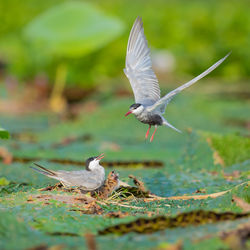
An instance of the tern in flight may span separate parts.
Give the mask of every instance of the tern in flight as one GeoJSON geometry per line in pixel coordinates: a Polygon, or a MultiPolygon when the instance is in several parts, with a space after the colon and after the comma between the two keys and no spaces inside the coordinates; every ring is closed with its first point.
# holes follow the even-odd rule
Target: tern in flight
{"type": "Polygon", "coordinates": [[[151,126],[156,127],[151,137],[150,142],[152,142],[158,126],[165,125],[179,132],[181,132],[167,121],[163,116],[165,112],[166,107],[175,95],[193,84],[204,77],[220,65],[229,55],[229,53],[205,71],[196,77],[162,97],[160,97],[160,90],[157,78],[152,68],[152,64],[150,56],[150,50],[144,34],[143,24],[141,18],[138,16],[133,25],[128,41],[126,59],[126,65],[124,72],[130,82],[135,98],[135,103],[130,106],[129,111],[124,115],[126,116],[132,113],[140,122],[150,125],[146,133],[145,137],[147,140],[151,126]]]}

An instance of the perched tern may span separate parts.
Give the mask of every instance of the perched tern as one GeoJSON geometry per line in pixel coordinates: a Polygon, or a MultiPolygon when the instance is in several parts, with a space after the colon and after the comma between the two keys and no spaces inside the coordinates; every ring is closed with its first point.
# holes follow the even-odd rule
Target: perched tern
{"type": "Polygon", "coordinates": [[[58,180],[66,187],[79,187],[81,190],[86,191],[94,191],[98,189],[104,184],[105,180],[105,171],[104,169],[99,163],[102,158],[104,158],[104,154],[100,154],[99,156],[95,157],[91,157],[86,160],[85,166],[85,170],[73,171],[68,171],[60,170],[56,171],[47,169],[35,163],[34,163],[39,169],[32,167],[31,168],[51,178],[58,180]]]}
{"type": "Polygon", "coordinates": [[[181,132],[167,121],[163,116],[167,105],[175,95],[193,84],[208,74],[220,65],[229,55],[229,53],[205,71],[193,79],[167,94],[161,98],[160,95],[160,90],[157,78],[152,68],[152,64],[150,56],[150,50],[144,34],[143,24],[141,18],[138,16],[133,25],[128,41],[126,59],[126,65],[124,72],[130,82],[135,98],[135,104],[130,105],[129,111],[124,115],[127,116],[132,113],[141,122],[149,125],[145,138],[147,139],[148,137],[151,126],[155,126],[155,129],[151,137],[150,141],[153,141],[154,136],[158,126],[165,125],[179,132],[181,132]]]}

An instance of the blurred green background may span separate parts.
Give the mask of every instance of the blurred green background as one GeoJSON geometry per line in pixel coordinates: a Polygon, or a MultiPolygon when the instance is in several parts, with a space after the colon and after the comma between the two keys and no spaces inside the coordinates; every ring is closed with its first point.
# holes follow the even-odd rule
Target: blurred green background
{"type": "MultiPolygon", "coordinates": [[[[86,249],[84,234],[89,232],[95,235],[98,249],[109,249],[115,245],[117,249],[165,249],[167,245],[183,241],[183,249],[228,249],[228,243],[219,237],[223,231],[236,229],[241,225],[249,223],[249,219],[193,227],[170,229],[149,235],[98,236],[97,231],[111,225],[132,220],[136,217],[156,215],[171,215],[201,209],[219,212],[242,212],[242,206],[234,202],[233,195],[249,203],[250,149],[250,122],[249,118],[250,102],[249,82],[250,70],[250,27],[249,0],[191,0],[156,0],[152,1],[140,0],[100,0],[84,1],[54,0],[0,0],[0,138],[11,138],[0,141],[0,249],[40,249],[45,244],[54,249],[62,249],[59,244],[63,244],[66,249],[86,249]],[[106,173],[114,169],[118,172],[121,180],[131,183],[128,175],[133,174],[145,183],[146,188],[157,195],[169,197],[183,195],[204,195],[229,190],[225,195],[212,199],[155,201],[148,203],[138,199],[128,201],[130,205],[143,207],[142,211],[133,208],[104,205],[104,215],[86,215],[62,203],[51,202],[47,204],[26,202],[33,196],[41,193],[37,189],[56,182],[28,168],[35,161],[51,169],[79,170],[79,166],[73,164],[72,160],[84,162],[88,157],[104,152],[106,156],[105,161],[115,167],[106,167],[106,173]],[[141,16],[151,51],[153,63],[163,94],[198,75],[232,50],[232,53],[223,64],[205,78],[176,97],[167,108],[166,119],[184,133],[178,133],[166,127],[159,128],[152,143],[144,139],[147,127],[132,117],[123,117],[133,102],[132,90],[123,72],[129,33],[137,16],[141,16]],[[161,161],[164,166],[160,168],[129,164],[119,167],[117,162],[146,161],[161,161]],[[107,219],[106,214],[113,211],[128,212],[128,217],[107,219]],[[66,160],[70,164],[54,163],[52,159],[66,160]]],[[[232,241],[241,242],[236,236],[232,241]]],[[[247,249],[243,244],[241,249],[247,249]]]]}
{"type": "MultiPolygon", "coordinates": [[[[19,81],[25,83],[31,82],[34,78],[41,75],[46,77],[50,83],[54,83],[56,77],[59,64],[63,62],[67,67],[66,81],[67,85],[82,86],[86,89],[100,84],[104,84],[113,78],[123,76],[123,71],[127,41],[130,30],[135,19],[138,15],[143,18],[145,33],[153,54],[155,68],[166,77],[165,82],[172,81],[177,77],[184,77],[188,75],[197,75],[231,50],[230,63],[226,63],[213,72],[213,76],[223,77],[226,82],[245,80],[250,74],[250,25],[249,0],[223,0],[219,1],[213,0],[206,1],[164,0],[145,1],[113,0],[74,1],[64,0],[45,0],[41,1],[31,0],[20,1],[16,0],[0,0],[0,51],[1,73],[12,75],[19,81]],[[71,13],[64,14],[69,5],[78,5],[71,13]],[[86,24],[75,27],[79,20],[86,24]],[[105,18],[111,18],[106,25],[105,18]],[[80,3],[86,4],[79,9],[80,3]],[[75,51],[66,51],[70,49],[75,48],[75,51]],[[54,30],[60,32],[53,35],[54,30]],[[51,27],[51,32],[45,32],[51,27]],[[69,38],[70,42],[62,40],[69,38]]],[[[121,84],[116,80],[113,84],[121,84]]]]}

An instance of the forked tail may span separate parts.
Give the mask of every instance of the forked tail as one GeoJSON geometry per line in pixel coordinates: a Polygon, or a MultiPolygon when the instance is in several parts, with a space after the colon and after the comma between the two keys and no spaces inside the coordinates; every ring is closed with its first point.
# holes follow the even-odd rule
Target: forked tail
{"type": "Polygon", "coordinates": [[[183,133],[178,129],[176,128],[172,125],[165,119],[163,121],[163,125],[167,126],[180,133],[183,133]]]}
{"type": "Polygon", "coordinates": [[[43,167],[40,165],[36,163],[33,163],[39,168],[41,169],[38,169],[31,166],[30,168],[31,168],[36,171],[49,177],[57,179],[58,178],[56,173],[50,170],[45,168],[46,167],[43,167]]]}

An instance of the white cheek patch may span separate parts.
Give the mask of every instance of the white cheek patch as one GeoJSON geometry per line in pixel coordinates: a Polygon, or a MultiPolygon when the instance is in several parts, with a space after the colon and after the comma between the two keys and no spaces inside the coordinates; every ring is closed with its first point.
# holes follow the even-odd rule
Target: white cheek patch
{"type": "Polygon", "coordinates": [[[143,110],[143,107],[141,106],[138,107],[138,108],[132,111],[132,113],[138,115],[136,114],[140,114],[143,110]]]}
{"type": "Polygon", "coordinates": [[[96,163],[97,162],[93,161],[89,164],[89,169],[92,170],[95,168],[96,163]]]}
{"type": "Polygon", "coordinates": [[[136,110],[132,110],[132,114],[136,114],[136,110]]]}

